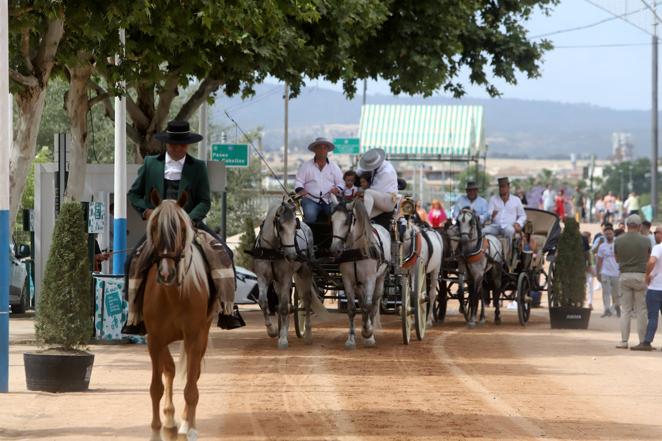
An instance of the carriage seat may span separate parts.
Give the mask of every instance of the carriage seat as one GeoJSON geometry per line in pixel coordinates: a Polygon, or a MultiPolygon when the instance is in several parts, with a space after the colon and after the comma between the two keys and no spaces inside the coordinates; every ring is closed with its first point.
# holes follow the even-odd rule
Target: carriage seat
{"type": "Polygon", "coordinates": [[[537,251],[536,256],[531,265],[535,268],[542,268],[544,264],[544,256],[543,249],[547,240],[547,236],[536,234],[531,234],[531,241],[535,243],[537,251]]]}

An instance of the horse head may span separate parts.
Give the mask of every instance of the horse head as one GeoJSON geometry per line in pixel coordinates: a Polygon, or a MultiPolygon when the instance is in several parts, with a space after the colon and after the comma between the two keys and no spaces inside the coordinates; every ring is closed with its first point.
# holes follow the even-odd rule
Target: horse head
{"type": "Polygon", "coordinates": [[[169,286],[177,280],[179,264],[187,248],[192,242],[194,233],[189,216],[183,208],[188,200],[188,195],[184,190],[177,201],[171,200],[161,200],[160,196],[157,191],[153,189],[150,195],[152,201],[156,207],[149,218],[147,224],[147,240],[150,245],[157,264],[157,282],[169,286]]]}
{"type": "Polygon", "coordinates": [[[465,252],[470,245],[470,243],[476,240],[478,236],[478,222],[474,211],[468,208],[464,208],[459,215],[457,221],[458,219],[460,238],[460,246],[465,252]]]}
{"type": "Polygon", "coordinates": [[[275,212],[273,223],[274,233],[278,239],[280,247],[286,260],[291,261],[297,259],[297,252],[295,243],[296,239],[296,231],[299,226],[299,220],[296,216],[296,206],[289,200],[284,200],[275,212]]]}
{"type": "Polygon", "coordinates": [[[333,236],[331,246],[331,251],[335,256],[339,256],[344,250],[349,238],[352,226],[355,222],[353,211],[353,202],[340,201],[333,206],[331,215],[331,219],[333,236]]]}

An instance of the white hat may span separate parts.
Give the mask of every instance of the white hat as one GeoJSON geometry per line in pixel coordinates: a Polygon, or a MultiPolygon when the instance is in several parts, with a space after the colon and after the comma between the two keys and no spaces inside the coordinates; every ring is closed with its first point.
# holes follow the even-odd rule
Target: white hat
{"type": "Polygon", "coordinates": [[[386,154],[383,149],[376,148],[370,150],[363,154],[359,162],[359,167],[363,170],[367,171],[371,171],[375,170],[380,167],[383,163],[385,159],[386,154]]]}
{"type": "Polygon", "coordinates": [[[640,216],[636,214],[631,214],[633,215],[628,216],[626,220],[626,225],[637,225],[635,226],[641,225],[642,221],[640,216]]]}
{"type": "Polygon", "coordinates": [[[333,151],[335,147],[333,143],[330,139],[322,137],[318,137],[308,146],[308,150],[313,151],[316,146],[321,145],[325,145],[328,147],[329,151],[333,151]]]}

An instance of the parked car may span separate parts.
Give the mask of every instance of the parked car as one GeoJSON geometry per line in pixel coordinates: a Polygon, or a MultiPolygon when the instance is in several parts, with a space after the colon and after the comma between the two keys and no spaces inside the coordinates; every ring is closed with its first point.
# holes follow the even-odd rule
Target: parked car
{"type": "Polygon", "coordinates": [[[256,274],[240,266],[236,266],[236,280],[235,303],[238,304],[256,304],[259,297],[259,291],[256,274]]]}
{"type": "Polygon", "coordinates": [[[9,302],[11,306],[12,313],[24,313],[28,308],[30,304],[30,288],[27,270],[24,259],[30,257],[30,248],[26,245],[19,245],[18,251],[14,251],[14,246],[10,245],[10,281],[9,302]]]}

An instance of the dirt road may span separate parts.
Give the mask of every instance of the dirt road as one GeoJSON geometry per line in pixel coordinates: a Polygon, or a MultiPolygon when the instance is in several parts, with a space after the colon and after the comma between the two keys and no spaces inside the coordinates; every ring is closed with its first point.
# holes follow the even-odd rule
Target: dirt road
{"type": "MultiPolygon", "coordinates": [[[[314,330],[315,344],[307,347],[292,334],[289,350],[276,350],[276,341],[267,337],[257,311],[245,313],[249,326],[228,333],[215,329],[202,376],[198,423],[201,439],[246,440],[536,440],[662,440],[662,383],[660,379],[662,356],[659,352],[637,353],[613,348],[618,336],[616,319],[593,314],[590,331],[550,331],[545,310],[536,310],[528,327],[519,327],[515,314],[508,310],[500,327],[490,323],[474,330],[468,330],[458,315],[449,316],[448,323],[429,332],[424,341],[402,346],[398,319],[394,316],[383,317],[384,328],[377,333],[377,348],[345,351],[346,316],[334,313],[332,321],[314,330]]],[[[90,440],[95,439],[145,440],[149,438],[149,360],[144,346],[92,346],[96,359],[89,393],[60,395],[27,392],[21,354],[32,347],[21,342],[30,337],[32,322],[27,319],[12,320],[10,394],[0,395],[0,439],[90,440]]],[[[177,380],[177,417],[182,409],[182,384],[177,380]]]]}

